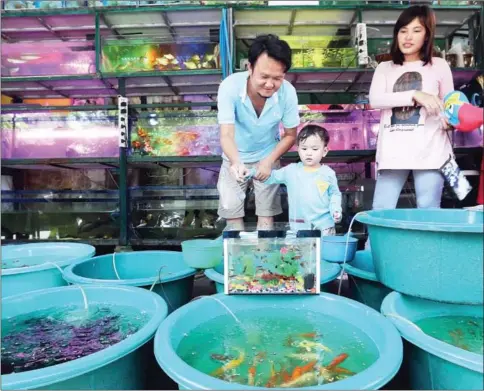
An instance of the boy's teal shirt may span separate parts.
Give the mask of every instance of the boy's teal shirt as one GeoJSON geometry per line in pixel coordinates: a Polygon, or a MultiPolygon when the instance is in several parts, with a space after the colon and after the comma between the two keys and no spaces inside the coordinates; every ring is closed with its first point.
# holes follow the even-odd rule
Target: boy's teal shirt
{"type": "Polygon", "coordinates": [[[336,226],[335,225],[332,215],[336,212],[342,213],[342,197],[339,189],[335,172],[330,167],[323,165],[316,169],[306,167],[301,163],[294,163],[280,169],[272,171],[271,177],[264,183],[271,184],[285,184],[287,188],[289,207],[289,219],[296,222],[303,220],[305,224],[311,224],[317,229],[322,230],[336,226]]]}

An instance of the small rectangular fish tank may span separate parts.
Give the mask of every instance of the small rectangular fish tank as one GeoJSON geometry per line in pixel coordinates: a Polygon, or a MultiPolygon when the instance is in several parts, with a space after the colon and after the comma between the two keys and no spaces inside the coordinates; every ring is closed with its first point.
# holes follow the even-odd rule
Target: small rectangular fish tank
{"type": "Polygon", "coordinates": [[[276,224],[272,230],[265,230],[247,229],[243,231],[239,231],[228,228],[223,232],[224,250],[225,285],[224,294],[320,294],[320,238],[321,234],[319,230],[290,230],[287,224],[276,224]]]}

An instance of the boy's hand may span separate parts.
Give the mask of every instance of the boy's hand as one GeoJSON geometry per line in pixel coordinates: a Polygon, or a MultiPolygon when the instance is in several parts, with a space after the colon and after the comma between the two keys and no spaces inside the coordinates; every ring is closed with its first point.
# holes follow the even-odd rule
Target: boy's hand
{"type": "Polygon", "coordinates": [[[334,211],[332,216],[335,223],[337,223],[341,222],[342,218],[342,216],[341,212],[337,211],[335,213],[334,211]]]}
{"type": "Polygon", "coordinates": [[[265,181],[270,177],[272,170],[272,162],[271,162],[266,159],[262,159],[259,163],[257,167],[257,170],[255,175],[254,178],[260,181],[265,181]]]}

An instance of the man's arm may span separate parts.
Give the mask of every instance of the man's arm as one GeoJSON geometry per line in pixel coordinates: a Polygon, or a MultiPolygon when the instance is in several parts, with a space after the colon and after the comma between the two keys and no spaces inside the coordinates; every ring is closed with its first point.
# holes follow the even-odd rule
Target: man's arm
{"type": "Polygon", "coordinates": [[[227,156],[230,161],[231,165],[238,164],[240,163],[239,157],[239,153],[235,141],[235,124],[220,124],[220,141],[223,152],[227,156]]]}
{"type": "Polygon", "coordinates": [[[293,146],[296,140],[297,134],[297,127],[300,123],[298,104],[298,100],[296,91],[292,85],[287,85],[288,93],[286,99],[285,110],[282,118],[282,122],[284,127],[284,135],[270,155],[262,161],[260,162],[256,176],[255,178],[263,181],[266,180],[269,175],[273,164],[293,146]]]}
{"type": "Polygon", "coordinates": [[[235,103],[231,84],[229,79],[225,79],[219,86],[217,99],[218,113],[218,120],[220,127],[220,141],[222,150],[229,160],[231,167],[231,171],[237,181],[243,181],[248,171],[242,162],[240,162],[240,158],[237,146],[235,140],[235,103]]]}

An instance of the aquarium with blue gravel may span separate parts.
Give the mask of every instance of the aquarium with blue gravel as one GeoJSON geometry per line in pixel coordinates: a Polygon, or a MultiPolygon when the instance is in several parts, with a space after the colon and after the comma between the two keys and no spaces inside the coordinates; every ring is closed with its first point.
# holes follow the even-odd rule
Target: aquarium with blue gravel
{"type": "Polygon", "coordinates": [[[227,229],[223,232],[224,248],[225,286],[225,294],[320,294],[320,230],[304,230],[294,231],[284,224],[280,224],[269,230],[248,230],[242,231],[227,229]]]}

